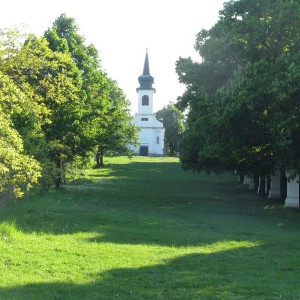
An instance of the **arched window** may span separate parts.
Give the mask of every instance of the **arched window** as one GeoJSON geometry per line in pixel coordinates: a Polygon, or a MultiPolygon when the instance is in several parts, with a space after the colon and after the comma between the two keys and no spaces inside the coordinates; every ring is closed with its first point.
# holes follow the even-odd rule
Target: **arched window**
{"type": "Polygon", "coordinates": [[[149,97],[147,95],[143,95],[142,100],[142,106],[148,106],[149,104],[149,97]]]}

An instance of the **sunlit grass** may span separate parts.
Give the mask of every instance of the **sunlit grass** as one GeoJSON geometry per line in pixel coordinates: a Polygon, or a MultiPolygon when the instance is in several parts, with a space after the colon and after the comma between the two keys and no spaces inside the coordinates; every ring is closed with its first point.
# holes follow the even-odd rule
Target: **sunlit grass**
{"type": "Polygon", "coordinates": [[[85,178],[78,178],[61,190],[33,199],[28,199],[1,210],[0,237],[0,299],[193,299],[300,299],[298,279],[300,275],[299,211],[283,209],[283,202],[274,203],[250,194],[246,187],[237,185],[235,177],[230,174],[219,176],[194,173],[182,171],[177,159],[167,158],[134,157],[131,161],[123,157],[108,159],[106,168],[89,170],[85,178]]]}

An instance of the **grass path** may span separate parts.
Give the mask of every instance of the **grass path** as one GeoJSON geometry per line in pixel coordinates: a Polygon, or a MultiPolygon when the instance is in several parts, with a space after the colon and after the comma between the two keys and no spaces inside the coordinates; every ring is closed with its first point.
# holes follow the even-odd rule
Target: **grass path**
{"type": "Polygon", "coordinates": [[[5,299],[300,299],[300,211],[293,209],[283,209],[283,203],[260,198],[249,192],[245,186],[238,185],[235,177],[230,174],[220,176],[201,174],[183,171],[175,158],[164,158],[135,157],[130,160],[123,157],[109,159],[107,167],[100,170],[89,170],[84,178],[79,178],[60,190],[32,199],[23,200],[8,208],[0,208],[0,300],[5,299]]]}

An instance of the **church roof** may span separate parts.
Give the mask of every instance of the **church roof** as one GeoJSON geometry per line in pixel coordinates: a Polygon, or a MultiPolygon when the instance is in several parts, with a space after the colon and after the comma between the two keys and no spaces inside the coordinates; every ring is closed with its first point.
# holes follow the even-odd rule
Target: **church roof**
{"type": "Polygon", "coordinates": [[[154,82],[154,77],[150,75],[149,60],[148,55],[148,51],[146,51],[146,54],[144,63],[143,74],[137,78],[140,84],[140,87],[136,89],[139,90],[153,90],[155,89],[151,86],[154,82]]]}

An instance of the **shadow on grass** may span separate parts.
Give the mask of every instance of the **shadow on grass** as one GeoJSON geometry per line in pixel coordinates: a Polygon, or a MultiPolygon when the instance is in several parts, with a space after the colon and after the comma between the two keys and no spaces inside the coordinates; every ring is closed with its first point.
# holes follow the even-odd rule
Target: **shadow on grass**
{"type": "MultiPolygon", "coordinates": [[[[214,242],[224,237],[231,239],[238,232],[244,232],[248,238],[255,240],[263,225],[274,227],[275,218],[294,220],[300,216],[295,212],[291,212],[291,217],[278,206],[278,202],[268,205],[269,201],[265,199],[260,199],[246,191],[233,180],[231,174],[222,176],[201,174],[183,171],[178,163],[174,162],[161,163],[150,163],[131,162],[127,164],[115,164],[108,173],[101,174],[93,170],[88,178],[79,178],[69,185],[70,189],[62,189],[35,200],[17,204],[15,208],[9,209],[1,212],[1,221],[10,221],[15,224],[16,228],[26,233],[33,232],[55,234],[73,234],[79,232],[92,232],[96,235],[88,241],[95,242],[107,242],[119,244],[153,244],[171,246],[201,245],[208,242],[214,242]]],[[[296,222],[291,226],[296,226],[300,222],[296,222]]],[[[282,219],[277,222],[282,224],[282,219]]]]}
{"type": "MultiPolygon", "coordinates": [[[[62,190],[39,199],[18,204],[12,211],[1,212],[1,219],[14,221],[17,229],[27,233],[71,234],[81,232],[93,233],[94,237],[86,240],[90,242],[122,244],[144,244],[181,247],[203,246],[223,240],[247,241],[252,242],[259,240],[271,245],[266,248],[259,246],[255,248],[243,248],[210,254],[195,253],[162,262],[157,265],[135,268],[117,268],[103,272],[95,266],[94,271],[84,270],[80,278],[87,276],[88,283],[77,285],[76,271],[68,276],[70,282],[30,283],[10,288],[0,288],[0,299],[187,299],[213,299],[217,296],[222,299],[274,299],[278,298],[293,299],[299,298],[293,266],[282,270],[285,260],[276,259],[280,253],[269,253],[276,250],[271,244],[279,236],[290,233],[290,238],[285,243],[297,240],[299,224],[299,214],[294,211],[282,210],[277,207],[267,208],[268,200],[255,198],[239,187],[232,190],[237,184],[225,176],[202,176],[196,173],[180,171],[180,166],[175,163],[162,164],[133,162],[128,165],[116,165],[108,176],[95,173],[86,179],[78,180],[73,185],[82,186],[87,185],[88,189],[62,190]],[[101,190],[91,189],[98,184],[97,179],[112,177],[110,188],[101,190]],[[276,264],[272,263],[273,256],[276,264]],[[112,191],[111,186],[117,188],[112,191]]],[[[151,252],[148,258],[151,262],[151,252]]]]}
{"type": "Polygon", "coordinates": [[[274,273],[281,271],[273,266],[266,268],[266,262],[261,267],[254,258],[258,252],[258,248],[243,248],[210,254],[190,254],[171,260],[163,262],[159,265],[136,268],[119,268],[99,273],[90,278],[90,282],[86,284],[78,284],[65,282],[34,283],[8,288],[0,288],[0,297],[4,299],[213,299],[217,298],[226,299],[275,299],[279,298],[288,299],[297,299],[300,295],[296,285],[291,285],[287,288],[282,279],[284,275],[286,281],[292,280],[296,284],[291,271],[274,277],[274,273]],[[264,279],[273,277],[272,284],[264,279]]]}

